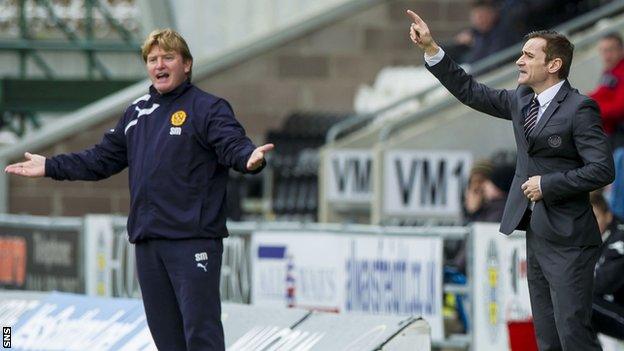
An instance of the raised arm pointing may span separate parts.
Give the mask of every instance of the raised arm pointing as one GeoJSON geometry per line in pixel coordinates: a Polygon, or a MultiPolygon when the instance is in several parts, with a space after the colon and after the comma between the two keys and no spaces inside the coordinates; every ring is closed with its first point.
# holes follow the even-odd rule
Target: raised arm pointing
{"type": "Polygon", "coordinates": [[[407,14],[413,22],[410,27],[410,36],[411,40],[421,48],[429,57],[434,55],[439,51],[439,47],[432,37],[432,36],[427,24],[414,12],[410,10],[406,10],[407,14]]]}

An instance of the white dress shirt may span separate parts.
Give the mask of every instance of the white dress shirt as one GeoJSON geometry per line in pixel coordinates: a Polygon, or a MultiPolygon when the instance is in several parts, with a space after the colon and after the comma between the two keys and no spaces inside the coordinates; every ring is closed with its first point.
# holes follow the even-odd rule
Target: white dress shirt
{"type": "Polygon", "coordinates": [[[538,115],[536,125],[545,111],[560,89],[566,80],[563,80],[558,83],[548,88],[541,93],[535,95],[540,105],[538,112],[538,115]]]}

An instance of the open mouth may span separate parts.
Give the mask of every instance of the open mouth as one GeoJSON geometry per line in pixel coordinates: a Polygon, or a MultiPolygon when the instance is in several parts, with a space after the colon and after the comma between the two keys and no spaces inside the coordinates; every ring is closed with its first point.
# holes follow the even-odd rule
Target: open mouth
{"type": "Polygon", "coordinates": [[[159,81],[164,81],[170,76],[168,75],[170,74],[162,72],[164,73],[160,73],[156,74],[156,80],[159,81]]]}

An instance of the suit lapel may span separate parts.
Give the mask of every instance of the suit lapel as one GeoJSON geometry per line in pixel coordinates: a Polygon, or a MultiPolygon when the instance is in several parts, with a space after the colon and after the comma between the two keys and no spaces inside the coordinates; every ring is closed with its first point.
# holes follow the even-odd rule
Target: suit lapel
{"type": "Polygon", "coordinates": [[[571,87],[567,79],[565,82],[552,100],[543,114],[540,118],[535,128],[529,136],[529,146],[532,147],[536,136],[538,136],[541,131],[558,108],[560,104],[566,97],[571,87]]]}

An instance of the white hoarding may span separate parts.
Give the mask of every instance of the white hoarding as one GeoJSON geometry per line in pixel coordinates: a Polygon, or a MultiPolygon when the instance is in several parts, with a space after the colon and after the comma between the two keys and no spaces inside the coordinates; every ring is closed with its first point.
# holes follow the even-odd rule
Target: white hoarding
{"type": "Polygon", "coordinates": [[[327,233],[283,233],[255,232],[252,237],[251,251],[253,272],[252,285],[252,303],[262,306],[312,308],[326,311],[421,316],[432,326],[432,338],[439,340],[443,338],[442,307],[442,238],[427,238],[337,234],[327,233]]]}
{"type": "Polygon", "coordinates": [[[346,277],[344,310],[348,312],[357,312],[421,316],[432,326],[432,338],[438,340],[443,339],[442,300],[442,238],[423,238],[399,236],[374,236],[350,235],[346,251],[346,277]]]}
{"type": "Polygon", "coordinates": [[[350,150],[332,150],[326,159],[325,170],[325,178],[327,182],[325,189],[327,199],[331,202],[364,203],[369,203],[372,198],[372,152],[364,150],[350,150]]]}
{"type": "Polygon", "coordinates": [[[506,236],[498,232],[499,224],[478,223],[473,226],[472,240],[474,257],[472,261],[473,277],[473,309],[474,321],[473,350],[509,350],[509,336],[507,322],[511,320],[520,321],[528,321],[531,317],[531,310],[528,289],[525,238],[524,233],[517,232],[510,236],[506,236]]]}
{"type": "Polygon", "coordinates": [[[384,159],[384,168],[383,211],[385,215],[410,216],[414,217],[433,216],[461,218],[461,196],[471,166],[472,158],[469,152],[436,151],[393,150],[386,152],[384,159]]]}
{"type": "Polygon", "coordinates": [[[339,287],[345,279],[344,274],[344,249],[346,245],[346,238],[316,232],[284,233],[273,234],[262,232],[253,233],[251,246],[252,260],[252,279],[251,302],[266,307],[281,307],[292,306],[330,311],[340,311],[343,299],[344,290],[339,287]]]}

